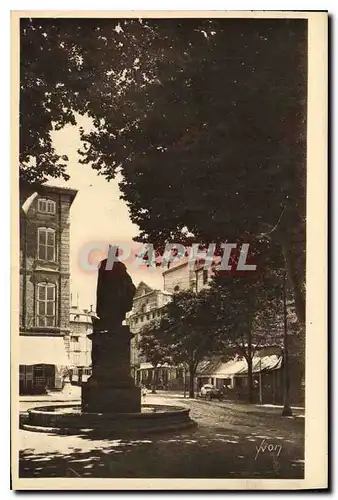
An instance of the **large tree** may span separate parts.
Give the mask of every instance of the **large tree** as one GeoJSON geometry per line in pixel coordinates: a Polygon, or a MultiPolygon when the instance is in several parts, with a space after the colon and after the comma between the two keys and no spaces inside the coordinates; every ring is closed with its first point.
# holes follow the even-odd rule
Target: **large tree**
{"type": "Polygon", "coordinates": [[[210,302],[206,291],[202,291],[198,294],[190,290],[186,290],[174,294],[173,299],[166,307],[164,316],[161,321],[161,334],[160,341],[168,350],[173,361],[178,364],[183,364],[188,367],[189,377],[189,397],[194,398],[194,380],[196,375],[196,371],[199,363],[213,354],[221,353],[223,345],[223,333],[216,331],[213,325],[215,316],[213,306],[210,302]]]}
{"type": "MultiPolygon", "coordinates": [[[[51,133],[53,129],[60,129],[67,124],[76,125],[78,114],[92,117],[95,132],[85,144],[89,147],[84,160],[95,158],[92,166],[110,178],[114,177],[117,168],[128,159],[130,148],[125,148],[126,132],[135,128],[142,122],[142,112],[147,95],[148,88],[159,84],[159,68],[164,64],[169,68],[177,53],[170,40],[177,40],[176,22],[162,21],[160,29],[151,22],[138,19],[61,19],[21,18],[20,24],[20,177],[29,182],[44,182],[50,177],[68,177],[66,168],[68,159],[65,155],[58,156],[53,148],[51,133]],[[115,143],[111,149],[112,139],[115,143]]],[[[188,29],[184,44],[188,44],[193,30],[188,29]]],[[[201,30],[205,21],[201,20],[196,25],[201,30]]]]}
{"type": "Polygon", "coordinates": [[[248,371],[248,401],[253,402],[253,359],[256,353],[263,347],[267,345],[277,345],[282,346],[283,334],[283,307],[281,294],[282,280],[279,284],[272,280],[258,281],[254,284],[242,277],[217,276],[211,286],[210,291],[210,300],[214,305],[215,314],[214,323],[219,322],[216,331],[222,332],[226,346],[225,351],[230,357],[238,355],[246,360],[248,371]]]}
{"type": "Polygon", "coordinates": [[[203,244],[228,240],[250,241],[259,239],[263,233],[277,242],[284,254],[289,277],[294,289],[297,312],[301,322],[305,319],[304,293],[305,269],[306,59],[307,41],[306,20],[240,19],[201,19],[123,20],[118,23],[111,20],[35,20],[24,20],[22,31],[22,104],[20,112],[21,138],[20,150],[23,175],[29,179],[45,180],[46,175],[59,175],[64,172],[49,140],[52,123],[59,127],[67,123],[75,123],[74,111],[92,116],[95,127],[90,133],[80,132],[83,141],[82,162],[90,164],[109,179],[122,172],[121,190],[130,210],[132,220],[140,227],[140,239],[151,241],[159,249],[169,240],[192,242],[186,235],[188,231],[194,235],[194,240],[203,244]],[[26,167],[32,157],[36,158],[35,168],[26,167]]]}
{"type": "Polygon", "coordinates": [[[153,367],[152,378],[152,392],[156,393],[156,371],[158,367],[170,361],[169,350],[161,341],[161,326],[159,320],[153,320],[147,324],[140,330],[139,335],[140,339],[137,345],[141,355],[146,357],[147,362],[151,363],[153,367]]]}
{"type": "Polygon", "coordinates": [[[216,267],[214,276],[207,291],[210,307],[214,312],[213,324],[215,329],[223,334],[224,341],[230,353],[241,356],[247,361],[248,369],[248,398],[251,403],[253,395],[253,358],[255,354],[263,345],[281,345],[283,337],[283,307],[284,279],[285,273],[282,253],[277,244],[268,240],[252,246],[250,258],[257,264],[256,271],[237,271],[237,265],[240,253],[234,254],[230,260],[231,270],[223,270],[216,267]]]}

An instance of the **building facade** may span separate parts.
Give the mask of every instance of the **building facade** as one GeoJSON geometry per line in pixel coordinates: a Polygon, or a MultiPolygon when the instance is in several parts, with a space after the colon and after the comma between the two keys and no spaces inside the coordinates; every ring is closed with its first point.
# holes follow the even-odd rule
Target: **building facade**
{"type": "Polygon", "coordinates": [[[197,260],[193,266],[189,265],[188,257],[172,263],[169,268],[162,273],[163,278],[164,290],[173,293],[185,290],[193,290],[197,292],[201,291],[203,288],[207,287],[213,274],[212,266],[208,269],[204,269],[204,260],[202,259],[197,260]]]}
{"type": "Polygon", "coordinates": [[[71,373],[70,378],[75,381],[78,381],[82,374],[86,379],[91,373],[91,340],[87,337],[93,332],[92,321],[93,311],[89,310],[80,310],[77,305],[72,305],[70,312],[70,330],[69,335],[65,336],[65,343],[71,366],[71,373]]]}
{"type": "Polygon", "coordinates": [[[70,299],[70,273],[69,262],[70,228],[69,218],[70,208],[78,192],[70,189],[47,186],[32,187],[21,183],[20,188],[20,338],[20,393],[42,392],[47,388],[60,388],[64,367],[69,364],[63,337],[69,335],[70,299]]]}
{"type": "MultiPolygon", "coordinates": [[[[242,357],[237,354],[234,358],[227,361],[222,361],[222,356],[214,357],[199,364],[197,371],[197,391],[205,384],[211,384],[221,390],[225,390],[225,394],[228,399],[248,400],[248,366],[247,361],[242,357]]],[[[281,346],[264,346],[256,350],[252,359],[253,375],[253,396],[255,402],[262,402],[271,404],[281,404],[283,396],[283,352],[281,346]]]]}
{"type": "Polygon", "coordinates": [[[165,306],[171,299],[171,293],[163,290],[153,289],[143,282],[140,282],[136,291],[133,302],[133,307],[128,316],[126,321],[130,328],[130,331],[135,335],[131,342],[131,363],[132,373],[137,383],[142,381],[142,375],[141,371],[147,370],[147,378],[149,376],[148,371],[152,369],[149,365],[148,369],[143,366],[148,362],[140,354],[137,345],[140,339],[140,331],[146,324],[155,319],[161,318],[165,306]]]}

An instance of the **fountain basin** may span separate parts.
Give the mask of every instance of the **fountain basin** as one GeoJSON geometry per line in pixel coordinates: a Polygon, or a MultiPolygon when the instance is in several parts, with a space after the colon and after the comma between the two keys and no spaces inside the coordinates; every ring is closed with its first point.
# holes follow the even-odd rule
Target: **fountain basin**
{"type": "Polygon", "coordinates": [[[59,405],[37,407],[27,410],[28,417],[22,425],[23,428],[30,431],[66,434],[90,434],[107,435],[119,437],[132,434],[138,434],[182,430],[196,425],[189,415],[191,409],[177,406],[161,405],[142,405],[140,413],[96,413],[82,412],[80,405],[69,404],[59,405]]]}

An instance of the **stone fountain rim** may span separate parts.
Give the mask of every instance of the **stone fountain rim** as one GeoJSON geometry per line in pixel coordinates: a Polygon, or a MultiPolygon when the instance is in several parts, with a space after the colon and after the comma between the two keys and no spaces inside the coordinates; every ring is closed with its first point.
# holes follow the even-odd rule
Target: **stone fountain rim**
{"type": "Polygon", "coordinates": [[[177,416],[189,415],[191,409],[189,408],[171,405],[165,405],[145,404],[141,406],[144,408],[155,409],[159,411],[150,411],[146,413],[138,412],[123,412],[109,413],[91,412],[71,413],[58,413],[54,410],[69,408],[81,408],[81,405],[67,404],[60,404],[56,405],[48,405],[30,408],[26,411],[33,416],[38,415],[55,416],[59,418],[79,418],[81,415],[91,417],[102,417],[103,419],[120,420],[121,418],[145,420],[151,418],[158,419],[177,416]],[[167,411],[160,411],[165,409],[167,411]]]}

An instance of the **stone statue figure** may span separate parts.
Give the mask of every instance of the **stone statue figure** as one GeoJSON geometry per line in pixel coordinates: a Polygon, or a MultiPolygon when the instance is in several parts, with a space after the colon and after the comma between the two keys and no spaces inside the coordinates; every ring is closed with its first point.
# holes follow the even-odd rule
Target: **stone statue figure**
{"type": "Polygon", "coordinates": [[[106,330],[111,331],[112,328],[121,326],[127,312],[131,310],[133,305],[133,300],[136,290],[131,278],[127,272],[126,267],[123,263],[117,260],[107,267],[107,258],[100,262],[99,266],[97,288],[97,300],[96,311],[99,321],[94,319],[93,323],[94,329],[106,330]]]}

